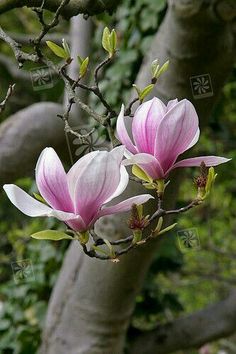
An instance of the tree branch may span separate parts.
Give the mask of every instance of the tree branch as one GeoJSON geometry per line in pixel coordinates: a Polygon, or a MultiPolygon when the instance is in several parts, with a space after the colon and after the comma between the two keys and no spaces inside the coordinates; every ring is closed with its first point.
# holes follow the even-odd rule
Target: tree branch
{"type": "MultiPolygon", "coordinates": [[[[63,16],[68,19],[78,14],[96,15],[105,11],[112,12],[120,2],[119,0],[71,0],[69,4],[66,6],[62,12],[63,16]]],[[[42,5],[42,0],[2,0],[0,3],[0,14],[4,13],[15,8],[24,7],[22,6],[33,7],[38,7],[42,5]]],[[[61,0],[45,0],[44,8],[51,11],[55,12],[60,5],[61,0]]]]}
{"type": "MultiPolygon", "coordinates": [[[[54,32],[56,33],[51,33],[46,35],[42,40],[42,44],[43,43],[47,41],[52,41],[57,44],[60,45],[63,37],[68,43],[70,43],[70,39],[67,33],[58,33],[54,32]]],[[[19,42],[23,45],[29,45],[32,38],[32,34],[25,34],[13,32],[10,32],[9,35],[12,38],[17,42],[19,42]]]]}
{"type": "Polygon", "coordinates": [[[174,352],[181,349],[199,348],[206,343],[233,334],[236,330],[236,324],[235,320],[236,316],[236,290],[233,290],[226,299],[192,314],[188,316],[181,317],[174,321],[166,324],[158,326],[155,330],[141,335],[135,340],[131,347],[130,354],[166,354],[174,352]]]}
{"type": "Polygon", "coordinates": [[[6,95],[2,102],[0,102],[0,115],[4,110],[8,101],[12,95],[14,91],[15,85],[14,83],[13,85],[9,85],[9,87],[7,91],[6,95]]]}

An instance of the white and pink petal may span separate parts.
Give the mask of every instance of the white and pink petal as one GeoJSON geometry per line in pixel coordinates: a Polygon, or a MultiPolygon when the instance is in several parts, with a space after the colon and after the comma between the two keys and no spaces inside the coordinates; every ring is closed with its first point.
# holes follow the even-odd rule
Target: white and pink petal
{"type": "Polygon", "coordinates": [[[120,169],[120,182],[117,188],[113,194],[105,201],[104,200],[104,204],[108,203],[109,202],[123,193],[123,192],[126,188],[129,182],[129,175],[124,166],[121,166],[120,169]]]}
{"type": "Polygon", "coordinates": [[[77,181],[86,170],[88,166],[90,166],[93,162],[93,161],[100,152],[98,151],[94,151],[85,155],[78,160],[71,168],[67,174],[67,181],[70,195],[73,202],[75,209],[76,207],[78,195],[76,193],[76,189],[77,181]]]}
{"type": "Polygon", "coordinates": [[[163,102],[155,96],[153,99],[146,102],[141,105],[136,111],[134,115],[132,127],[133,138],[139,152],[142,153],[147,153],[154,154],[154,149],[157,129],[163,117],[166,113],[167,109],[163,102]]]}
{"type": "Polygon", "coordinates": [[[200,130],[199,127],[193,139],[189,145],[186,150],[188,150],[192,147],[198,142],[200,135],[200,130]]]}
{"type": "Polygon", "coordinates": [[[8,197],[12,203],[14,205],[23,213],[28,216],[33,217],[42,217],[40,216],[55,217],[62,221],[73,219],[77,217],[75,214],[53,209],[46,205],[36,200],[16,185],[12,184],[5,184],[3,187],[8,197]]]}
{"type": "Polygon", "coordinates": [[[106,215],[110,215],[128,211],[131,210],[133,204],[137,204],[138,205],[146,203],[149,200],[154,198],[152,195],[148,194],[144,194],[142,195],[141,195],[129,198],[113,206],[104,207],[97,215],[96,218],[96,220],[101,217],[106,215]]]}
{"type": "Polygon", "coordinates": [[[176,98],[177,99],[170,100],[167,104],[167,111],[168,111],[172,108],[178,103],[178,99],[176,98]]]}
{"type": "Polygon", "coordinates": [[[225,163],[232,160],[224,157],[214,156],[201,156],[199,157],[190,158],[182,160],[181,160],[174,164],[172,168],[170,169],[174,169],[180,167],[195,167],[200,166],[203,161],[207,167],[209,167],[216,166],[220,164],[225,163]]]}
{"type": "Polygon", "coordinates": [[[62,164],[58,156],[53,148],[45,148],[40,155],[36,167],[36,180],[37,186],[41,195],[47,202],[51,207],[60,210],[70,212],[74,212],[72,200],[71,200],[68,188],[66,173],[62,164]]]}
{"type": "Polygon", "coordinates": [[[128,121],[132,118],[128,117],[124,117],[124,105],[122,105],[121,110],[118,117],[116,125],[116,135],[119,141],[124,145],[125,145],[128,150],[133,153],[137,153],[137,150],[132,141],[130,137],[128,132],[127,125],[128,121]]]}
{"type": "Polygon", "coordinates": [[[153,156],[149,154],[144,153],[140,153],[140,154],[133,155],[132,157],[123,161],[124,166],[133,165],[137,165],[141,167],[152,179],[159,179],[164,178],[164,172],[158,160],[153,156]]]}
{"type": "Polygon", "coordinates": [[[76,182],[75,191],[75,195],[76,213],[82,216],[85,223],[88,224],[100,208],[116,191],[120,183],[120,167],[122,155],[124,151],[124,147],[120,147],[111,152],[100,151],[86,167],[80,175],[76,182]]]}
{"type": "Polygon", "coordinates": [[[76,218],[66,221],[66,224],[73,230],[78,232],[85,231],[89,229],[89,225],[86,225],[86,224],[83,219],[80,215],[77,215],[76,218]]]}
{"type": "Polygon", "coordinates": [[[198,117],[195,109],[191,102],[185,99],[172,106],[172,107],[163,118],[158,127],[157,132],[155,144],[155,150],[154,155],[159,161],[164,171],[167,171],[176,160],[178,156],[189,148],[196,140],[198,136],[198,117]]]}

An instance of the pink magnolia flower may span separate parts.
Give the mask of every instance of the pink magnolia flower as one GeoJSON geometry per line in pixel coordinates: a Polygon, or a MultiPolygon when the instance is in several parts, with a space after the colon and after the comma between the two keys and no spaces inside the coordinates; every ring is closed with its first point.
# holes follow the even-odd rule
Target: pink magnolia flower
{"type": "Polygon", "coordinates": [[[141,104],[135,113],[133,119],[129,117],[124,117],[124,107],[123,104],[117,122],[117,137],[126,148],[125,156],[129,159],[124,161],[125,165],[137,164],[153,179],[163,179],[167,177],[170,171],[178,167],[200,166],[202,160],[208,166],[214,166],[229,161],[227,158],[215,156],[203,156],[185,159],[175,162],[179,156],[198,142],[200,132],[199,127],[198,117],[194,107],[191,102],[185,99],[178,101],[177,99],[169,101],[167,106],[159,99],[155,97],[153,99],[141,104]],[[129,135],[129,131],[132,131],[133,140],[129,135]]]}
{"type": "Polygon", "coordinates": [[[97,151],[89,153],[77,161],[72,167],[66,175],[66,173],[60,160],[53,148],[45,148],[42,152],[38,160],[36,167],[36,181],[38,189],[48,206],[34,199],[16,185],[8,184],[3,187],[12,203],[25,214],[32,217],[44,216],[55,217],[63,221],[72,229],[76,231],[85,231],[92,227],[96,220],[105,215],[114,214],[130,210],[133,204],[142,204],[154,197],[148,194],[139,195],[125,200],[112,206],[104,206],[110,201],[121,194],[127,186],[129,177],[125,167],[121,165],[124,152],[124,146],[116,148],[109,152],[105,151],[97,151]]]}

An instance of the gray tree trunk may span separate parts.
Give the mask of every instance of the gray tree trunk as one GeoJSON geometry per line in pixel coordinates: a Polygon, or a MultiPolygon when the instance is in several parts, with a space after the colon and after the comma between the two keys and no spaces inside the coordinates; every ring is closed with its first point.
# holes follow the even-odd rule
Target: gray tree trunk
{"type": "Polygon", "coordinates": [[[66,141],[65,140],[63,123],[56,115],[62,113],[62,105],[50,102],[41,102],[23,109],[11,116],[0,125],[0,186],[6,183],[10,183],[23,176],[32,174],[37,158],[44,147],[51,146],[60,151],[65,150],[66,141]]]}

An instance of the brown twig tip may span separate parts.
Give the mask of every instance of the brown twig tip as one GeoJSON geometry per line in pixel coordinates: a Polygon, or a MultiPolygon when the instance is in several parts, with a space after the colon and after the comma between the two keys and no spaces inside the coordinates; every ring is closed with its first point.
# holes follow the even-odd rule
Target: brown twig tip
{"type": "Polygon", "coordinates": [[[12,84],[11,86],[10,84],[8,90],[4,99],[0,104],[0,115],[4,110],[8,101],[13,94],[14,93],[15,85],[16,84],[12,84]]]}
{"type": "Polygon", "coordinates": [[[208,169],[203,161],[202,163],[201,161],[200,168],[200,175],[194,178],[194,184],[199,188],[204,188],[206,186],[208,174],[208,169]]]}
{"type": "Polygon", "coordinates": [[[128,225],[131,230],[141,230],[141,231],[145,229],[148,225],[149,224],[149,220],[145,217],[139,213],[138,206],[135,204],[132,205],[131,215],[130,219],[128,221],[128,225]]]}

